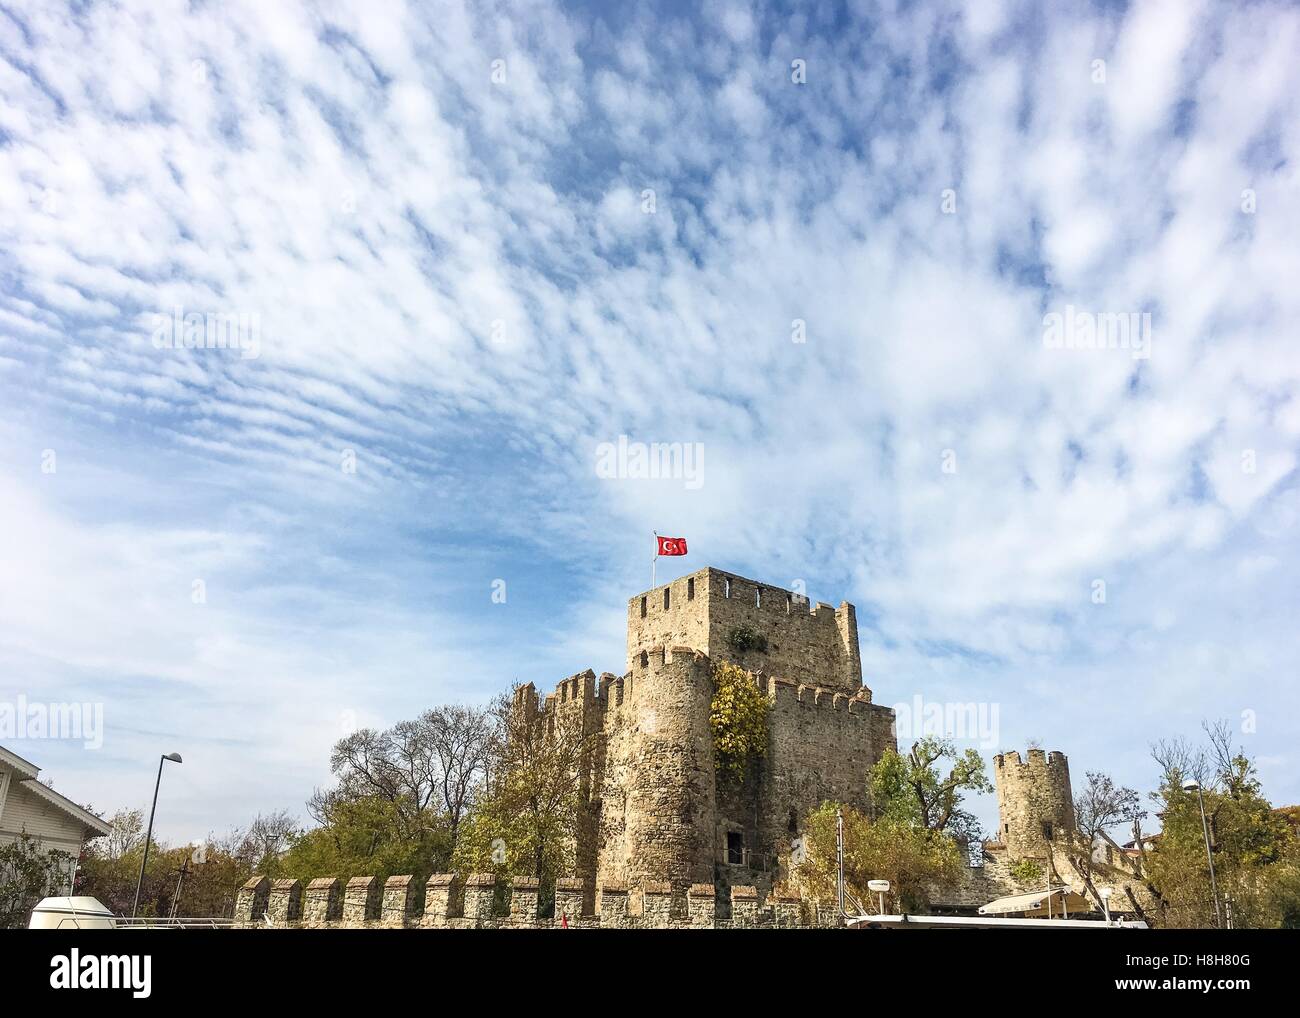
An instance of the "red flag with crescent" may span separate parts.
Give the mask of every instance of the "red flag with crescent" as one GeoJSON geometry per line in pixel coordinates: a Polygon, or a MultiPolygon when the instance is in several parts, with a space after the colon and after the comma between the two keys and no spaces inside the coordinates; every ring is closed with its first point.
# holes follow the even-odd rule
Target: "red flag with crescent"
{"type": "Polygon", "coordinates": [[[661,556],[683,556],[687,554],[687,542],[685,538],[675,537],[665,537],[656,535],[658,544],[657,554],[661,556]]]}

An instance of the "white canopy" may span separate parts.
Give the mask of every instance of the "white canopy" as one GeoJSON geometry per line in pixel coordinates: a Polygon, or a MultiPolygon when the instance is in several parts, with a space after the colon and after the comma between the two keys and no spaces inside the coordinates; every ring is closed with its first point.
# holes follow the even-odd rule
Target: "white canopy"
{"type": "Polygon", "coordinates": [[[1082,913],[1092,911],[1092,906],[1088,900],[1067,887],[1062,886],[1044,890],[999,898],[979,908],[979,915],[994,915],[1014,913],[1021,914],[1039,914],[1046,915],[1050,901],[1052,914],[1082,913]]]}

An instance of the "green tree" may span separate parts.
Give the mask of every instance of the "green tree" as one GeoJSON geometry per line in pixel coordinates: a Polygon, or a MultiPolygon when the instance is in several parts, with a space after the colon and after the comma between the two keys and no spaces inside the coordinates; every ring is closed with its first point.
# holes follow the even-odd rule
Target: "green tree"
{"type": "Polygon", "coordinates": [[[71,855],[62,851],[46,849],[40,839],[21,833],[12,843],[0,845],[0,928],[20,928],[26,925],[32,908],[45,896],[67,894],[71,868],[75,861],[71,855]]]}
{"type": "MultiPolygon", "coordinates": [[[[229,917],[237,889],[255,872],[278,874],[286,845],[296,832],[296,822],[286,811],[257,816],[247,828],[237,828],[223,835],[212,834],[196,844],[174,846],[154,837],[140,893],[139,915],[146,917],[229,917]]],[[[117,915],[131,915],[143,849],[144,831],[141,810],[123,809],[109,819],[113,829],[108,836],[89,841],[83,854],[77,878],[77,893],[95,897],[117,915]]]]}
{"type": "Polygon", "coordinates": [[[1295,832],[1284,813],[1274,810],[1263,795],[1253,762],[1233,742],[1226,723],[1204,725],[1209,744],[1200,748],[1178,739],[1153,746],[1153,755],[1163,770],[1158,790],[1151,794],[1164,825],[1159,838],[1143,854],[1143,869],[1149,888],[1157,900],[1159,925],[1177,928],[1211,927],[1216,921],[1198,793],[1183,789],[1184,780],[1193,779],[1201,786],[1221,911],[1230,909],[1235,927],[1278,926],[1297,913],[1297,846],[1295,832]]]}
{"type": "Polygon", "coordinates": [[[751,761],[764,757],[767,751],[769,702],[758,687],[754,675],[731,663],[719,661],[713,667],[714,690],[711,702],[710,717],[717,768],[723,774],[742,780],[751,761]]]}
{"type": "Polygon", "coordinates": [[[422,820],[418,836],[412,836],[411,812],[403,810],[403,804],[379,795],[354,796],[326,796],[317,800],[319,826],[295,833],[285,854],[275,864],[262,867],[270,873],[278,872],[304,880],[322,876],[336,876],[344,880],[354,876],[375,876],[381,880],[395,874],[414,874],[420,877],[446,869],[451,855],[451,834],[445,818],[433,811],[422,820]]]}
{"type": "Polygon", "coordinates": [[[863,903],[873,900],[866,883],[871,879],[890,880],[891,892],[902,912],[923,912],[928,904],[927,887],[957,881],[965,864],[963,850],[951,837],[895,817],[880,817],[873,821],[852,807],[827,802],[809,814],[804,823],[804,858],[794,866],[793,881],[804,894],[823,902],[836,901],[836,811],[842,811],[844,822],[844,866],[846,890],[863,903]]]}
{"type": "Polygon", "coordinates": [[[982,834],[978,820],[961,806],[965,794],[993,791],[984,769],[984,760],[974,748],[959,753],[952,741],[926,736],[914,744],[906,756],[888,749],[872,770],[869,782],[874,814],[877,818],[888,819],[904,826],[945,834],[961,844],[974,847],[980,843],[982,834]],[[945,775],[943,766],[946,761],[952,761],[945,775]]]}
{"type": "Polygon", "coordinates": [[[578,713],[562,710],[530,718],[517,708],[517,684],[511,694],[494,702],[495,736],[488,756],[487,779],[462,824],[453,854],[454,866],[459,872],[495,872],[501,875],[535,875],[541,881],[544,894],[548,896],[556,878],[574,872],[580,840],[585,836],[581,821],[589,809],[588,792],[583,783],[595,736],[583,730],[578,713]]]}

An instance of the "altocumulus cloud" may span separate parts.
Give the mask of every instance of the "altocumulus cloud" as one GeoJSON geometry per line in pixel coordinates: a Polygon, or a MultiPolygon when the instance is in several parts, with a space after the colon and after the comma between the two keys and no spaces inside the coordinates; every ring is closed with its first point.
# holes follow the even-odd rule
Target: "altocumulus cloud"
{"type": "Polygon", "coordinates": [[[1170,1],[1063,11],[999,3],[771,14],[729,5],[619,13],[559,6],[222,4],[10,4],[0,15],[0,418],[3,489],[0,666],[31,699],[105,703],[105,748],[26,747],[71,793],[104,808],[143,799],[141,760],[184,747],[162,833],[190,837],[305,798],[346,725],[391,722],[442,698],[482,699],[515,678],[547,684],[584,667],[620,667],[622,599],[645,586],[650,529],[688,535],[695,558],[859,606],[867,680],[880,700],[1000,701],[1003,742],[1035,737],[1135,785],[1150,782],[1145,742],[1254,710],[1266,785],[1276,798],[1295,800],[1294,633],[1297,400],[1299,11],[1170,1]],[[592,469],[596,448],[621,438],[704,448],[702,484],[607,482],[592,469]],[[1045,346],[1044,318],[1069,306],[1093,314],[1151,315],[1150,355],[1045,346]],[[257,357],[215,342],[154,344],[158,315],[257,321],[257,357]]]}

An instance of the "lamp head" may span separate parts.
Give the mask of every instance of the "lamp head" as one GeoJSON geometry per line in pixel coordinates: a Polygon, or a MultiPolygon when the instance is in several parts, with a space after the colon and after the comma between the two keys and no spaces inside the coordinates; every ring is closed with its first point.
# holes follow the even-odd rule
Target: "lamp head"
{"type": "Polygon", "coordinates": [[[1184,791],[1195,791],[1199,790],[1199,783],[1193,779],[1188,779],[1181,784],[1184,791]]]}
{"type": "Polygon", "coordinates": [[[173,752],[163,756],[163,759],[169,761],[174,762],[179,764],[183,762],[180,754],[173,752]]]}

